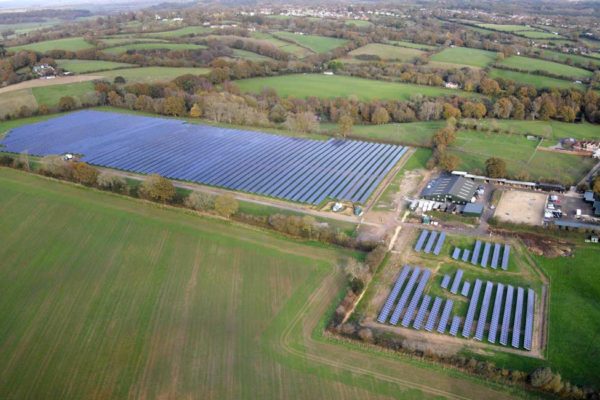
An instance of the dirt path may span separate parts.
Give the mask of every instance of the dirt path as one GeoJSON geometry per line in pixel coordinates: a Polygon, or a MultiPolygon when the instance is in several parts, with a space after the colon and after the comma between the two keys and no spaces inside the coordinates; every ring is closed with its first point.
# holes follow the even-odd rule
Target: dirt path
{"type": "Polygon", "coordinates": [[[90,81],[104,78],[101,76],[91,75],[89,76],[75,76],[57,77],[53,79],[38,79],[26,81],[0,88],[0,94],[25,89],[65,84],[76,83],[90,81]]]}

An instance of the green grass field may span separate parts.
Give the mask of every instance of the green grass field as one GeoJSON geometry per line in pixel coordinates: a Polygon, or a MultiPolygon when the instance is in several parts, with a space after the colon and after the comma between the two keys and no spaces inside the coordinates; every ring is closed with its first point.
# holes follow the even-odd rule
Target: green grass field
{"type": "Polygon", "coordinates": [[[600,60],[593,57],[589,57],[580,55],[572,54],[567,54],[559,51],[543,50],[541,53],[543,57],[556,62],[564,63],[568,63],[570,60],[579,64],[591,66],[596,68],[600,68],[600,60]]]}
{"type": "Polygon", "coordinates": [[[563,36],[554,34],[549,32],[532,30],[533,31],[524,31],[516,32],[517,35],[523,36],[530,39],[545,39],[564,38],[563,36]]]}
{"type": "Polygon", "coordinates": [[[389,43],[399,46],[404,47],[417,49],[427,51],[436,49],[437,47],[435,46],[424,44],[410,42],[404,41],[390,41],[389,43]]]}
{"type": "Polygon", "coordinates": [[[350,25],[355,25],[356,27],[363,28],[371,27],[373,25],[370,21],[364,20],[346,20],[345,23],[345,25],[352,26],[350,25]]]}
{"type": "Polygon", "coordinates": [[[124,53],[128,51],[141,50],[166,50],[175,51],[194,50],[203,49],[207,46],[193,44],[183,43],[153,43],[137,43],[120,46],[112,47],[104,49],[102,51],[109,54],[115,54],[115,55],[124,53]]]}
{"type": "Polygon", "coordinates": [[[163,39],[147,38],[140,38],[127,35],[116,35],[114,36],[100,39],[101,43],[107,47],[113,47],[126,45],[136,43],[167,43],[167,41],[163,39]]]}
{"type": "Polygon", "coordinates": [[[316,53],[323,53],[344,45],[348,42],[343,39],[313,35],[300,35],[289,32],[281,31],[274,33],[274,36],[285,40],[293,42],[303,47],[307,48],[316,53]]]}
{"type": "Polygon", "coordinates": [[[140,82],[153,82],[168,81],[185,74],[202,75],[207,74],[210,70],[206,68],[189,68],[167,67],[143,67],[139,68],[134,68],[115,70],[105,71],[99,74],[110,80],[111,80],[118,76],[124,77],[127,83],[140,82]]]}
{"type": "Polygon", "coordinates": [[[531,58],[520,56],[512,56],[505,59],[498,64],[526,71],[534,71],[538,70],[543,71],[557,75],[573,77],[574,78],[583,78],[591,76],[593,72],[579,68],[544,60],[531,58]]]}
{"type": "Polygon", "coordinates": [[[373,55],[378,56],[381,60],[394,61],[407,62],[425,53],[422,51],[417,49],[388,45],[375,43],[371,43],[354,50],[348,53],[349,56],[354,57],[362,55],[373,55]]]}
{"type": "Polygon", "coordinates": [[[477,26],[487,29],[491,29],[499,31],[508,32],[510,33],[513,32],[527,31],[535,29],[528,26],[523,25],[507,24],[497,24],[485,23],[477,24],[477,26]]]}
{"type": "Polygon", "coordinates": [[[495,52],[469,48],[461,47],[452,47],[450,48],[446,48],[440,52],[431,56],[431,61],[446,63],[472,66],[481,68],[485,67],[494,62],[496,58],[496,54],[495,52]]]}
{"type": "Polygon", "coordinates": [[[461,161],[458,169],[482,174],[485,170],[485,161],[491,157],[500,157],[506,161],[508,173],[514,176],[522,172],[527,172],[531,180],[556,180],[568,184],[575,184],[592,168],[595,163],[591,157],[580,157],[574,155],[536,150],[538,142],[528,140],[521,135],[492,134],[473,131],[460,131],[456,142],[448,148],[451,153],[459,157],[461,161]],[[503,150],[501,154],[497,153],[499,148],[503,150]]]}
{"type": "Polygon", "coordinates": [[[60,50],[75,51],[89,49],[94,47],[93,45],[87,42],[81,37],[76,37],[72,38],[68,38],[38,42],[20,46],[10,47],[8,49],[9,51],[28,50],[43,53],[52,50],[60,50]]]}
{"type": "Polygon", "coordinates": [[[32,88],[32,92],[38,104],[39,105],[56,106],[58,103],[61,97],[67,96],[78,97],[86,93],[94,90],[94,86],[92,82],[78,82],[80,83],[75,83],[32,88]]]}
{"type": "Polygon", "coordinates": [[[239,58],[258,62],[261,61],[273,61],[273,59],[256,53],[244,50],[238,49],[233,49],[233,55],[235,58],[239,58]]]}
{"type": "MultiPolygon", "coordinates": [[[[436,131],[445,126],[445,122],[441,121],[428,121],[424,122],[399,123],[376,125],[357,125],[353,126],[351,136],[355,138],[372,140],[418,147],[427,147],[431,145],[431,140],[436,131]]],[[[334,131],[338,128],[335,124],[322,124],[321,128],[325,130],[334,131]]]]}
{"type": "Polygon", "coordinates": [[[600,254],[600,248],[596,245],[582,245],[574,251],[574,257],[560,257],[551,259],[542,257],[536,257],[537,262],[551,279],[548,359],[555,366],[564,378],[579,384],[600,384],[600,365],[597,361],[600,351],[600,271],[597,267],[600,254]]]}
{"type": "Polygon", "coordinates": [[[276,47],[280,50],[287,53],[291,54],[299,58],[303,58],[314,53],[307,48],[294,44],[288,42],[275,37],[271,34],[265,32],[257,31],[252,33],[252,38],[266,44],[272,45],[276,47]]]}
{"type": "Polygon", "coordinates": [[[86,73],[116,69],[125,68],[138,67],[133,64],[96,60],[56,60],[57,66],[71,72],[76,73],[86,73]]]}
{"type": "Polygon", "coordinates": [[[597,126],[586,122],[578,123],[568,123],[557,121],[506,120],[482,120],[478,122],[486,126],[496,126],[501,129],[525,135],[529,134],[539,136],[544,138],[543,146],[552,146],[556,144],[559,139],[565,138],[586,139],[600,139],[600,132],[597,126]]]}
{"type": "Polygon", "coordinates": [[[144,33],[143,36],[153,37],[168,38],[176,38],[186,36],[193,36],[202,35],[210,33],[212,29],[208,27],[198,26],[189,26],[178,29],[168,31],[160,32],[144,33]]]}
{"type": "Polygon", "coordinates": [[[586,86],[579,84],[575,84],[574,82],[565,80],[552,78],[540,75],[532,74],[500,69],[492,68],[490,71],[489,76],[494,79],[501,78],[515,81],[515,82],[523,84],[531,85],[539,89],[546,88],[569,89],[573,88],[582,90],[586,90],[586,86]]]}
{"type": "Polygon", "coordinates": [[[0,172],[0,206],[3,211],[0,248],[1,297],[0,314],[4,323],[0,329],[1,398],[228,398],[236,399],[277,398],[314,399],[320,398],[403,399],[466,398],[507,399],[511,396],[502,387],[437,367],[325,338],[322,334],[323,318],[343,289],[341,273],[332,265],[349,254],[343,251],[294,242],[272,234],[108,194],[3,168],[0,172]]]}
{"type": "Polygon", "coordinates": [[[268,87],[275,89],[279,95],[285,97],[289,96],[302,97],[318,96],[323,98],[344,97],[353,95],[362,100],[371,99],[384,99],[407,100],[414,95],[419,94],[432,97],[457,95],[472,96],[474,94],[437,87],[388,82],[344,76],[330,76],[318,74],[286,75],[263,78],[254,78],[236,81],[241,90],[247,92],[260,92],[263,88],[268,87]]]}

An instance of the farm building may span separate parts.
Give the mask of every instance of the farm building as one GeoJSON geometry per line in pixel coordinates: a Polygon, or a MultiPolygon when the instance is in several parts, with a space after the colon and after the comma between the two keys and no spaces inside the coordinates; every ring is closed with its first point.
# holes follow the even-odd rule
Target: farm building
{"type": "Polygon", "coordinates": [[[480,217],[483,213],[484,206],[480,203],[470,203],[466,204],[463,210],[463,215],[467,216],[471,216],[480,217]]]}
{"type": "Polygon", "coordinates": [[[469,203],[475,194],[477,188],[475,182],[458,175],[444,174],[429,182],[423,191],[421,197],[428,200],[432,200],[442,202],[450,202],[458,204],[464,204],[469,203]]]}
{"type": "Polygon", "coordinates": [[[591,203],[593,208],[594,214],[594,216],[600,216],[600,200],[596,194],[592,191],[586,191],[584,194],[584,200],[589,203],[591,203]]]}

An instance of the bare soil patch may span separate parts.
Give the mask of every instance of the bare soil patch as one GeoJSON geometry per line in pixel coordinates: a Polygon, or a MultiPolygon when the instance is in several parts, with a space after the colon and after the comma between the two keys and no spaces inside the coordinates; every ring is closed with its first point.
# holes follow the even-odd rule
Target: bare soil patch
{"type": "Polygon", "coordinates": [[[542,224],[546,195],[542,193],[514,190],[504,191],[494,215],[500,220],[505,222],[538,226],[542,224]]]}

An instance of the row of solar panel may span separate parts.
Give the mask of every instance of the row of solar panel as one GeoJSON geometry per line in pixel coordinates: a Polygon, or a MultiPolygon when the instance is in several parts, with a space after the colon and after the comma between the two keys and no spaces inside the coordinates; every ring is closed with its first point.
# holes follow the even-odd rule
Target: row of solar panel
{"type": "Polygon", "coordinates": [[[493,243],[493,252],[492,249],[492,243],[483,243],[477,239],[472,254],[469,249],[462,249],[458,247],[455,247],[452,254],[452,258],[455,260],[461,260],[464,262],[468,262],[470,257],[471,264],[480,265],[485,268],[489,265],[494,269],[497,269],[499,265],[503,270],[507,270],[510,254],[510,245],[506,244],[504,245],[504,249],[502,252],[502,245],[497,243],[493,243]],[[503,258],[500,260],[501,253],[503,258]],[[482,244],[483,246],[483,253],[482,250],[482,244]],[[491,256],[491,262],[490,259],[490,254],[491,256]]]}
{"type": "MultiPolygon", "coordinates": [[[[512,328],[512,347],[520,348],[522,342],[524,349],[531,350],[532,344],[535,297],[535,293],[532,289],[528,289],[526,315],[523,315],[524,295],[524,289],[518,286],[517,291],[516,303],[513,304],[513,286],[487,281],[480,305],[480,298],[483,282],[477,278],[474,285],[462,331],[462,337],[471,338],[476,312],[479,306],[479,311],[474,338],[480,341],[484,339],[485,330],[488,323],[488,316],[492,298],[494,298],[491,317],[489,321],[488,338],[488,343],[496,343],[500,321],[500,316],[503,315],[499,343],[505,347],[508,343],[508,337],[512,328]],[[521,336],[523,317],[525,317],[525,324],[524,334],[521,336]],[[512,319],[512,311],[514,307],[515,313],[512,319]]],[[[449,334],[456,336],[460,328],[461,318],[457,316],[450,318],[453,306],[453,300],[447,299],[439,321],[438,317],[443,301],[439,296],[435,298],[426,321],[425,320],[431,301],[431,297],[427,295],[423,296],[424,289],[430,277],[430,270],[404,266],[378,317],[378,322],[385,323],[392,309],[394,310],[389,322],[394,325],[398,325],[399,319],[403,316],[401,323],[403,327],[409,327],[413,321],[413,328],[418,330],[422,328],[425,321],[424,329],[432,332],[437,321],[437,331],[444,334],[451,319],[449,334]],[[408,307],[404,310],[410,296],[408,307]],[[415,289],[416,280],[420,281],[415,289]],[[400,294],[399,301],[395,302],[400,294]],[[420,300],[421,304],[416,310],[420,300]]],[[[457,293],[464,271],[458,270],[455,275],[451,291],[457,293]]],[[[442,287],[447,288],[451,279],[449,275],[445,275],[442,280],[442,287]]],[[[470,283],[465,281],[463,287],[463,295],[468,295],[470,283]]]]}
{"type": "Polygon", "coordinates": [[[328,198],[364,203],[381,181],[407,151],[405,147],[383,144],[345,140],[320,141],[199,125],[186,124],[182,121],[94,111],[80,111],[39,123],[16,128],[7,135],[2,142],[8,152],[25,152],[40,156],[69,153],[82,154],[82,160],[96,165],[145,174],[158,174],[168,178],[189,181],[311,204],[318,204],[328,198]]]}
{"type": "Polygon", "coordinates": [[[428,254],[432,252],[433,249],[433,255],[439,255],[442,249],[446,236],[445,232],[438,233],[437,231],[433,231],[423,230],[420,235],[415,246],[415,251],[419,252],[423,251],[428,254]]]}

